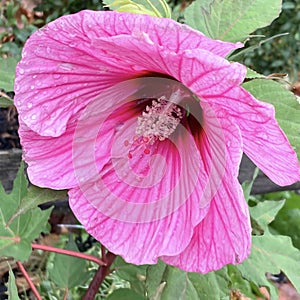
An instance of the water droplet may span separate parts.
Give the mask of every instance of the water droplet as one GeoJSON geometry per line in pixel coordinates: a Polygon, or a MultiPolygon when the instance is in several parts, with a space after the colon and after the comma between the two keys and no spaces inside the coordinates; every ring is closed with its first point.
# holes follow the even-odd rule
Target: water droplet
{"type": "Polygon", "coordinates": [[[48,45],[46,48],[46,51],[49,55],[51,53],[51,49],[48,45]]]}
{"type": "Polygon", "coordinates": [[[61,63],[59,67],[64,70],[69,71],[73,70],[75,69],[74,65],[73,65],[69,63],[61,63]]]}
{"type": "Polygon", "coordinates": [[[34,79],[38,76],[36,74],[31,77],[34,79]]]}
{"type": "Polygon", "coordinates": [[[61,76],[62,75],[56,73],[51,76],[56,80],[60,78],[61,76]]]}
{"type": "Polygon", "coordinates": [[[71,47],[76,47],[77,43],[75,41],[73,42],[72,42],[68,45],[71,47]]]}
{"type": "Polygon", "coordinates": [[[66,83],[69,81],[69,80],[67,76],[63,76],[62,79],[63,82],[66,83]]]}
{"type": "Polygon", "coordinates": [[[121,21],[123,21],[123,16],[120,16],[119,19],[121,21]]]}
{"type": "Polygon", "coordinates": [[[33,105],[30,101],[27,105],[27,106],[29,109],[32,108],[33,105]]]}
{"type": "Polygon", "coordinates": [[[33,85],[31,85],[30,88],[32,90],[36,87],[33,85]]]}
{"type": "Polygon", "coordinates": [[[20,85],[16,84],[15,86],[15,90],[18,91],[20,90],[20,85]]]}
{"type": "Polygon", "coordinates": [[[19,68],[19,72],[20,74],[24,74],[25,72],[25,70],[21,68],[19,68]]]}
{"type": "Polygon", "coordinates": [[[36,120],[37,117],[34,113],[31,117],[32,120],[36,120]]]}

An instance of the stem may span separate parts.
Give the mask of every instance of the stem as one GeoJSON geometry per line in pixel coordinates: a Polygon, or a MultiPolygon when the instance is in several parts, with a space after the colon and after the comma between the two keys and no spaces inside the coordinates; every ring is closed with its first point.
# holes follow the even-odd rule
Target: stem
{"type": "Polygon", "coordinates": [[[106,263],[100,259],[94,256],[78,252],[70,250],[63,249],[45,245],[37,244],[32,244],[32,248],[46,251],[53,252],[66,255],[73,256],[75,257],[84,259],[95,262],[97,264],[101,267],[102,266],[106,266],[106,263]]]}
{"type": "Polygon", "coordinates": [[[110,267],[114,260],[116,256],[116,255],[108,251],[105,255],[105,265],[99,267],[91,283],[90,284],[88,289],[86,293],[83,297],[82,300],[88,300],[95,299],[95,297],[104,279],[110,272],[110,267]]]}
{"type": "Polygon", "coordinates": [[[42,298],[36,288],[31,279],[29,275],[20,261],[17,261],[16,263],[18,267],[22,273],[30,287],[33,293],[37,299],[38,300],[42,300],[42,298]]]}
{"type": "Polygon", "coordinates": [[[67,300],[68,292],[68,288],[66,288],[65,291],[63,300],[67,300]]]}

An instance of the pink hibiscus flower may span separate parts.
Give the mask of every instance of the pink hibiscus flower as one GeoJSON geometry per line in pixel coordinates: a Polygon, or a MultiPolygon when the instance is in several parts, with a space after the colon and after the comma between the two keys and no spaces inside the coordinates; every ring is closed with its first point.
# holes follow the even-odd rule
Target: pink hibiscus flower
{"type": "Polygon", "coordinates": [[[87,231],[112,252],[135,264],[154,264],[159,259],[185,270],[204,273],[221,268],[225,264],[240,262],[248,256],[251,243],[251,229],[248,210],[237,176],[242,153],[246,153],[267,176],[279,185],[288,185],[300,179],[300,170],[296,155],[274,117],[274,110],[271,105],[258,101],[240,86],[245,77],[245,67],[237,63],[230,63],[224,58],[228,53],[242,45],[212,40],[185,25],[179,24],[171,20],[124,13],[83,11],[77,14],[62,17],[33,34],[24,47],[22,61],[18,64],[15,85],[15,101],[20,117],[20,135],[30,179],[35,185],[57,189],[69,189],[70,206],[87,231]]]}

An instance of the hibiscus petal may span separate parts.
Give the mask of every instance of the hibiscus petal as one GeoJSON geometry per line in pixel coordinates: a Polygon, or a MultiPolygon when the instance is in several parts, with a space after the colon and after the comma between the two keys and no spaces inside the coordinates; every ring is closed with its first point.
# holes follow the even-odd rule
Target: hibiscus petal
{"type": "Polygon", "coordinates": [[[271,105],[257,100],[249,93],[240,87],[236,87],[218,97],[214,97],[208,100],[216,105],[220,106],[227,110],[227,114],[232,117],[234,121],[240,128],[244,143],[243,150],[252,161],[273,181],[280,186],[289,185],[300,180],[300,168],[296,153],[291,146],[286,136],[281,129],[276,121],[274,107],[271,105]]]}
{"type": "Polygon", "coordinates": [[[198,96],[201,101],[210,103],[215,111],[219,107],[224,108],[218,111],[219,117],[224,117],[233,118],[233,122],[237,124],[241,131],[243,139],[243,150],[249,157],[271,180],[280,185],[289,185],[300,180],[300,169],[298,159],[287,138],[279,126],[276,120],[273,106],[269,104],[256,100],[253,96],[244,89],[238,85],[242,83],[246,73],[245,67],[237,63],[230,63],[221,58],[215,57],[210,53],[206,56],[198,54],[203,50],[189,51],[183,54],[181,65],[185,67],[181,69],[179,76],[180,81],[198,96]]]}
{"type": "MultiPolygon", "coordinates": [[[[17,74],[15,84],[15,103],[24,122],[33,130],[44,136],[60,136],[66,129],[67,123],[70,118],[91,101],[99,92],[112,85],[122,81],[139,75],[140,70],[149,70],[149,65],[146,61],[143,66],[135,66],[131,63],[119,57],[112,56],[104,45],[100,49],[95,41],[100,38],[108,38],[119,35],[127,35],[132,37],[133,32],[138,36],[144,37],[141,41],[141,51],[144,45],[142,41],[148,36],[151,42],[154,56],[159,56],[157,49],[162,48],[174,53],[179,53],[185,50],[201,47],[220,55],[224,55],[242,45],[218,41],[214,41],[186,26],[178,24],[174,21],[167,19],[152,18],[148,16],[133,15],[124,13],[84,11],[71,16],[63,16],[32,35],[26,44],[23,51],[23,57],[17,68],[17,74]]],[[[143,51],[131,55],[143,56],[143,51]]],[[[123,50],[119,48],[119,53],[123,50]]]]}
{"type": "Polygon", "coordinates": [[[251,246],[251,227],[247,204],[244,199],[243,193],[238,181],[227,173],[223,180],[222,185],[212,201],[210,208],[208,213],[201,223],[195,228],[193,237],[189,245],[180,255],[171,257],[164,256],[162,259],[167,263],[178,267],[187,271],[205,273],[219,269],[227,264],[236,264],[242,262],[249,255],[251,246]]]}
{"type": "Polygon", "coordinates": [[[27,173],[31,182],[32,183],[38,186],[56,189],[65,189],[73,187],[78,184],[73,171],[72,152],[72,141],[75,124],[74,122],[70,122],[66,131],[59,138],[45,137],[39,135],[33,131],[20,119],[20,126],[19,133],[23,150],[23,157],[28,165],[27,173]]]}
{"type": "MultiPolygon", "coordinates": [[[[79,112],[70,119],[65,132],[59,137],[52,137],[39,135],[33,131],[20,119],[20,127],[19,132],[24,152],[23,156],[28,164],[28,172],[31,182],[39,186],[48,187],[55,189],[64,189],[73,187],[78,185],[78,180],[90,178],[88,168],[89,160],[77,159],[80,166],[76,165],[77,174],[74,171],[74,162],[80,154],[82,159],[82,152],[85,153],[88,146],[94,147],[97,136],[101,140],[93,151],[92,155],[96,157],[97,167],[101,169],[105,165],[109,159],[111,145],[116,129],[124,122],[136,116],[137,112],[132,107],[134,102],[129,102],[130,106],[121,108],[115,112],[116,118],[109,116],[109,112],[114,105],[113,101],[114,97],[119,100],[125,98],[133,93],[137,89],[131,84],[126,84],[127,90],[124,85],[114,91],[110,90],[106,98],[102,93],[105,104],[100,102],[98,98],[93,101],[98,104],[89,111],[89,107],[79,112]],[[83,117],[85,120],[83,126],[79,127],[78,123],[83,117]],[[100,126],[102,130],[100,134],[98,133],[100,126]],[[81,169],[85,170],[81,173],[81,169]],[[76,152],[73,148],[76,147],[76,152]]],[[[115,104],[118,104],[116,99],[115,104]]]]}
{"type": "MultiPolygon", "coordinates": [[[[237,179],[238,169],[242,154],[241,149],[241,138],[240,133],[235,125],[225,118],[220,118],[226,142],[226,164],[222,178],[217,190],[213,197],[208,213],[202,221],[195,227],[193,237],[189,245],[185,248],[183,252],[176,256],[165,256],[161,259],[168,263],[190,272],[196,272],[205,273],[219,269],[225,265],[239,263],[249,255],[251,244],[251,227],[247,204],[244,198],[243,192],[237,179]]],[[[215,150],[214,160],[213,162],[221,173],[219,168],[223,169],[222,164],[218,163],[221,159],[215,150]]],[[[206,131],[214,131],[214,126],[210,118],[206,131]]],[[[203,142],[200,147],[206,147],[203,142]]],[[[215,131],[212,136],[216,136],[215,131]]]]}
{"type": "MultiPolygon", "coordinates": [[[[114,253],[122,256],[129,262],[137,264],[156,263],[159,256],[164,255],[174,255],[180,253],[188,244],[192,236],[193,228],[207,213],[208,207],[199,208],[199,199],[201,199],[201,187],[207,181],[206,174],[200,171],[201,161],[196,149],[192,147],[193,142],[186,143],[183,135],[178,135],[176,142],[177,150],[172,142],[166,140],[150,148],[152,154],[146,155],[138,151],[134,152],[132,159],[127,159],[126,148],[120,149],[120,139],[116,139],[117,149],[113,151],[112,159],[100,172],[101,178],[97,181],[84,183],[78,188],[71,189],[69,193],[71,208],[79,220],[85,227],[88,232],[114,253]],[[145,173],[144,167],[148,165],[148,172],[145,173]]],[[[123,135],[119,138],[128,138],[123,135]]],[[[126,132],[131,130],[127,127],[126,132]]]]}

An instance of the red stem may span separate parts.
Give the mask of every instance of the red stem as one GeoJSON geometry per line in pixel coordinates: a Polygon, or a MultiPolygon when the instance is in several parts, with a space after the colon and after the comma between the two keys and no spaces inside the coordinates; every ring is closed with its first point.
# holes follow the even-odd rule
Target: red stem
{"type": "Polygon", "coordinates": [[[105,255],[105,265],[99,267],[91,283],[90,284],[88,289],[86,293],[83,297],[82,300],[88,300],[95,299],[95,297],[104,279],[110,272],[110,267],[114,260],[116,256],[116,255],[108,251],[105,255]]]}
{"type": "Polygon", "coordinates": [[[69,291],[67,287],[64,294],[64,296],[63,300],[67,300],[68,292],[69,291]]]}
{"type": "Polygon", "coordinates": [[[16,263],[18,267],[22,273],[30,287],[33,293],[37,299],[38,300],[42,300],[42,298],[36,288],[31,279],[29,275],[20,261],[17,261],[16,263]]]}
{"type": "Polygon", "coordinates": [[[94,256],[78,252],[54,247],[45,245],[37,244],[32,244],[32,248],[35,249],[39,249],[41,250],[53,252],[66,255],[72,256],[84,259],[95,262],[97,264],[101,267],[102,266],[106,266],[106,263],[100,259],[94,256]]]}

